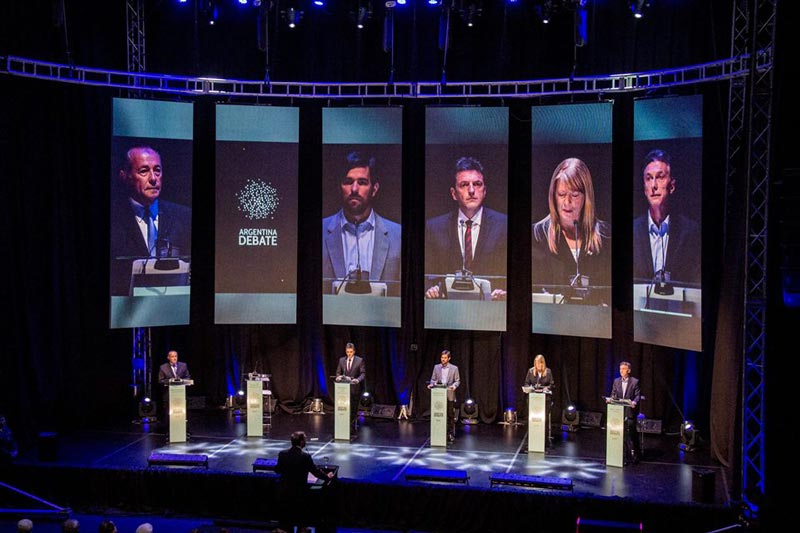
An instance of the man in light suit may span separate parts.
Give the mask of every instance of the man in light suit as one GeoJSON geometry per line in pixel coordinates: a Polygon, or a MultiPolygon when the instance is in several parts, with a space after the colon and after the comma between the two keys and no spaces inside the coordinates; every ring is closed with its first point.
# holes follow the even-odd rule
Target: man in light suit
{"type": "Polygon", "coordinates": [[[375,157],[365,156],[358,152],[351,152],[348,156],[343,178],[339,180],[342,208],[334,214],[322,220],[322,249],[323,293],[331,293],[333,280],[342,280],[387,282],[387,294],[399,296],[401,273],[401,226],[377,214],[372,206],[380,188],[379,177],[375,169],[375,157]]]}
{"type": "Polygon", "coordinates": [[[451,197],[458,205],[458,209],[426,221],[425,242],[425,273],[440,276],[429,276],[425,298],[448,298],[442,276],[466,270],[477,276],[502,276],[491,280],[492,289],[491,300],[506,300],[507,244],[507,216],[482,205],[488,193],[483,166],[476,158],[462,157],[455,163],[455,178],[450,190],[451,197]]]}
{"type": "Polygon", "coordinates": [[[355,347],[353,343],[346,343],[346,356],[340,358],[336,371],[336,381],[342,381],[344,377],[350,378],[351,414],[351,418],[355,421],[357,417],[358,409],[358,404],[360,397],[361,385],[364,381],[366,377],[366,366],[363,358],[356,355],[355,347]]]}
{"type": "Polygon", "coordinates": [[[621,361],[619,367],[620,377],[615,379],[612,385],[611,399],[627,399],[631,401],[631,407],[625,407],[625,430],[626,446],[628,450],[627,454],[632,462],[636,463],[639,461],[641,453],[640,444],[636,434],[636,424],[639,411],[638,405],[641,399],[641,393],[639,385],[639,380],[631,375],[632,364],[627,361],[621,361]]]}
{"type": "Polygon", "coordinates": [[[658,273],[669,273],[669,279],[664,280],[678,283],[697,284],[701,283],[701,234],[699,226],[694,220],[680,213],[672,212],[671,205],[677,186],[676,178],[672,174],[669,154],[662,150],[656,149],[650,151],[646,156],[642,173],[643,191],[648,203],[648,212],[634,219],[634,279],[638,282],[648,282],[654,279],[658,273]]]}
{"type": "Polygon", "coordinates": [[[111,207],[111,251],[111,294],[115,296],[129,296],[133,259],[156,257],[187,257],[191,255],[191,208],[160,199],[163,181],[161,156],[156,150],[148,146],[135,146],[128,150],[119,171],[119,178],[125,194],[113,199],[111,207]]]}
{"type": "Polygon", "coordinates": [[[460,384],[460,377],[458,367],[450,363],[451,355],[450,350],[443,350],[440,355],[440,364],[435,365],[431,379],[428,385],[429,390],[437,384],[441,384],[447,386],[447,391],[448,407],[447,411],[448,417],[448,441],[453,443],[455,435],[455,422],[456,390],[460,384]]]}

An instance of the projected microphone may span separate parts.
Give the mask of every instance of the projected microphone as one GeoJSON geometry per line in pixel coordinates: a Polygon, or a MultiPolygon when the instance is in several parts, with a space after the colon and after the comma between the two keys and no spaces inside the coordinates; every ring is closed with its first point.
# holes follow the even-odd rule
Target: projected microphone
{"type": "Polygon", "coordinates": [[[355,273],[355,279],[349,279],[345,287],[345,292],[353,294],[369,294],[372,290],[369,280],[362,280],[362,273],[360,257],[359,226],[361,222],[355,222],[355,229],[356,244],[357,256],[357,261],[356,270],[350,273],[350,277],[355,273]]]}
{"type": "Polygon", "coordinates": [[[573,223],[574,225],[574,229],[575,249],[574,254],[576,266],[576,272],[570,281],[570,286],[573,290],[572,295],[569,297],[574,300],[585,300],[588,296],[588,290],[589,280],[588,276],[582,275],[580,272],[580,256],[579,233],[579,223],[576,219],[573,223]]]}
{"type": "Polygon", "coordinates": [[[654,289],[654,293],[661,295],[670,295],[674,294],[674,286],[670,283],[671,279],[671,273],[666,268],[666,259],[665,236],[668,234],[669,226],[668,222],[663,221],[658,230],[658,236],[660,240],[661,256],[662,260],[661,265],[661,269],[655,272],[654,289]]]}
{"type": "Polygon", "coordinates": [[[171,239],[167,230],[164,230],[157,240],[156,243],[156,255],[157,259],[153,267],[158,270],[175,270],[179,268],[179,260],[172,257],[173,249],[171,239]]]}
{"type": "Polygon", "coordinates": [[[451,288],[452,290],[469,291],[473,290],[474,284],[472,277],[472,273],[466,268],[466,255],[471,252],[466,249],[465,232],[465,221],[459,221],[459,225],[461,232],[461,240],[464,244],[464,250],[462,254],[462,267],[460,272],[455,273],[454,279],[451,288]]]}

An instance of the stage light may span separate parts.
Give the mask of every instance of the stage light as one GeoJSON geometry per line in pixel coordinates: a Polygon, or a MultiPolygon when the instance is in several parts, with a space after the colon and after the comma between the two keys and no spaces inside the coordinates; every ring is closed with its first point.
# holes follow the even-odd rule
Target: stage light
{"type": "Polygon", "coordinates": [[[148,422],[156,419],[157,414],[156,411],[156,404],[148,397],[144,397],[140,402],[138,408],[139,415],[143,422],[148,422]]]}
{"type": "Polygon", "coordinates": [[[640,19],[642,18],[645,7],[649,6],[649,3],[645,0],[632,0],[630,3],[630,8],[635,18],[640,19]]]}
{"type": "Polygon", "coordinates": [[[693,451],[696,445],[697,438],[696,429],[693,422],[687,420],[681,424],[680,433],[681,441],[679,445],[679,449],[686,451],[693,451]]]}
{"type": "Polygon", "coordinates": [[[460,419],[463,424],[478,424],[478,406],[476,402],[472,399],[468,399],[461,405],[461,414],[460,419]]]}
{"type": "Polygon", "coordinates": [[[358,29],[363,29],[365,26],[371,15],[371,10],[363,6],[359,6],[357,10],[356,17],[356,25],[358,29]]]}
{"type": "Polygon", "coordinates": [[[553,6],[551,0],[545,0],[541,5],[537,5],[536,9],[543,24],[549,24],[552,14],[553,6]]]}
{"type": "Polygon", "coordinates": [[[247,5],[248,1],[249,0],[238,0],[238,3],[241,5],[247,5]]]}
{"type": "Polygon", "coordinates": [[[577,431],[580,421],[579,413],[574,405],[570,404],[563,410],[562,415],[562,429],[569,431],[577,431]]]}
{"type": "Polygon", "coordinates": [[[434,6],[439,5],[440,1],[438,0],[428,0],[428,4],[434,6]]]}
{"type": "Polygon", "coordinates": [[[325,1],[323,0],[314,0],[313,4],[320,7],[324,7],[325,5],[325,1]]]}
{"type": "Polygon", "coordinates": [[[239,390],[236,394],[232,396],[231,401],[232,414],[239,415],[246,410],[247,404],[247,399],[244,390],[239,390]]]}
{"type": "Polygon", "coordinates": [[[504,410],[503,419],[502,423],[508,425],[512,425],[516,424],[518,419],[516,410],[512,407],[508,407],[504,410]]]}
{"type": "Polygon", "coordinates": [[[406,5],[407,1],[408,0],[396,0],[396,4],[399,5],[406,5]]]}
{"type": "Polygon", "coordinates": [[[373,399],[369,392],[364,391],[360,397],[358,404],[358,410],[359,414],[370,415],[373,403],[373,399]]]}
{"type": "Polygon", "coordinates": [[[289,28],[295,28],[299,24],[301,20],[304,12],[293,7],[291,7],[286,9],[285,14],[287,22],[289,28]]]}

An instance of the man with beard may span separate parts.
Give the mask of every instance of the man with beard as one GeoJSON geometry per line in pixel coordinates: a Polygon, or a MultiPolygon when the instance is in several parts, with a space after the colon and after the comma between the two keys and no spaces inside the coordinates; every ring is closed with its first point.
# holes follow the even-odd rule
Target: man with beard
{"type": "Polygon", "coordinates": [[[322,225],[323,251],[322,255],[323,293],[327,293],[339,285],[334,282],[343,280],[394,282],[388,284],[389,295],[399,295],[400,284],[401,226],[377,214],[372,206],[380,188],[379,177],[375,169],[375,158],[354,151],[348,154],[343,176],[338,180],[342,206],[339,211],[323,220],[322,225]]]}

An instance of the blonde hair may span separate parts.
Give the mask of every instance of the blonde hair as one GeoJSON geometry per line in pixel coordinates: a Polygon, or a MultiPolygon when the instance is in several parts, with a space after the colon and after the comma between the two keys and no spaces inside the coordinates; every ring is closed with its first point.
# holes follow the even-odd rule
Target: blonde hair
{"type": "Polygon", "coordinates": [[[576,158],[567,158],[557,165],[552,175],[549,190],[549,214],[551,222],[547,238],[550,251],[554,254],[558,254],[558,243],[561,238],[561,229],[557,206],[557,187],[559,182],[563,182],[569,189],[581,192],[584,196],[584,202],[581,214],[581,234],[588,236],[581,247],[584,253],[595,254],[599,253],[602,247],[602,237],[596,229],[597,223],[595,205],[595,197],[591,173],[583,160],[576,158]]]}
{"type": "Polygon", "coordinates": [[[534,369],[536,368],[536,364],[538,361],[542,361],[545,370],[547,369],[547,365],[545,357],[541,354],[539,354],[535,356],[533,364],[534,364],[534,369]]]}

